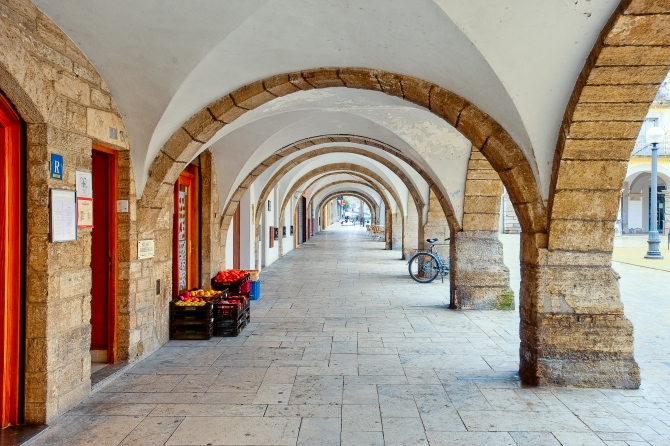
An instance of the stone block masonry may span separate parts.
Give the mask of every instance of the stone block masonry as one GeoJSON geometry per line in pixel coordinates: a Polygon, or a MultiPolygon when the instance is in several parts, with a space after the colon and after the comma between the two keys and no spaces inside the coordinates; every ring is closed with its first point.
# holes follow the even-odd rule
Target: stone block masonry
{"type": "Polygon", "coordinates": [[[503,262],[502,244],[498,239],[502,183],[497,173],[479,151],[473,147],[471,152],[466,179],[464,203],[463,230],[452,234],[450,249],[451,253],[451,300],[450,304],[451,308],[486,310],[497,309],[514,310],[514,298],[509,285],[509,271],[503,262]]]}

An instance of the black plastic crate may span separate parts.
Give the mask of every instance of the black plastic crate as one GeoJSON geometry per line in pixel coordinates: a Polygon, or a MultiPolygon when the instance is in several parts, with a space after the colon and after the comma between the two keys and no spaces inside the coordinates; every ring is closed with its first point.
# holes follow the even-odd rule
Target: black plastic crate
{"type": "Polygon", "coordinates": [[[213,322],[200,324],[199,326],[193,326],[171,325],[169,331],[169,340],[210,340],[214,334],[213,322]]]}
{"type": "Polygon", "coordinates": [[[205,327],[209,325],[214,323],[214,318],[210,318],[205,320],[199,319],[171,319],[169,324],[171,328],[176,326],[183,327],[205,327]]]}
{"type": "Polygon", "coordinates": [[[249,299],[245,297],[239,299],[229,296],[228,301],[219,301],[214,306],[214,317],[216,321],[233,320],[238,320],[245,313],[249,311],[249,299]]]}
{"type": "Polygon", "coordinates": [[[250,286],[249,282],[250,280],[250,275],[247,273],[243,278],[235,282],[216,282],[212,277],[211,282],[212,289],[222,291],[227,290],[229,294],[233,294],[248,293],[250,286]]]}
{"type": "Polygon", "coordinates": [[[237,336],[242,332],[249,322],[250,320],[249,314],[247,312],[247,316],[243,318],[235,324],[230,326],[226,326],[220,327],[216,326],[214,329],[214,335],[218,337],[233,337],[237,336]]]}
{"type": "Polygon", "coordinates": [[[237,319],[219,320],[214,320],[214,325],[215,329],[218,328],[228,328],[237,326],[246,321],[250,321],[250,311],[245,312],[240,314],[237,319]]]}

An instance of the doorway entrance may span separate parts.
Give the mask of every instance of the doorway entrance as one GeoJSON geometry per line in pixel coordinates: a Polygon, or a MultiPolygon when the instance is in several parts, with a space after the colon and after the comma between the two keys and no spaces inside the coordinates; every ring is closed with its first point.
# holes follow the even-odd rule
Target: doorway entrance
{"type": "Polygon", "coordinates": [[[198,270],[197,257],[197,230],[198,224],[196,211],[196,204],[198,199],[197,176],[198,172],[195,166],[189,165],[180,175],[175,185],[174,193],[173,260],[173,292],[175,296],[184,291],[197,286],[198,270]]]}
{"type": "Polygon", "coordinates": [[[303,195],[299,198],[298,209],[298,244],[302,244],[306,240],[305,233],[306,235],[305,225],[306,199],[303,195]]]}
{"type": "Polygon", "coordinates": [[[21,121],[8,104],[0,96],[0,169],[2,173],[0,180],[0,249],[0,354],[2,361],[0,365],[0,427],[19,424],[21,420],[21,408],[23,376],[22,364],[23,324],[23,267],[24,229],[23,183],[24,179],[21,143],[21,121]]]}
{"type": "Polygon", "coordinates": [[[92,373],[106,364],[115,362],[116,289],[116,229],[117,225],[116,206],[116,151],[95,146],[92,152],[93,227],[91,235],[91,268],[92,272],[91,305],[91,347],[92,373]]]}
{"type": "MultiPolygon", "coordinates": [[[[657,203],[656,205],[658,213],[658,218],[656,222],[658,232],[662,234],[664,230],[665,214],[665,194],[666,186],[657,186],[657,203]]],[[[650,204],[649,208],[648,223],[648,227],[651,228],[653,227],[652,219],[654,210],[653,205],[650,204]]],[[[651,186],[648,189],[648,202],[651,203],[651,186]]]]}

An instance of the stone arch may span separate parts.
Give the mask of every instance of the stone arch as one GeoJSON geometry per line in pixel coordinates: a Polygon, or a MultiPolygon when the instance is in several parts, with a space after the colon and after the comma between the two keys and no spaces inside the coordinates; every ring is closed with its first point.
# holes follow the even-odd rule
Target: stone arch
{"type": "Polygon", "coordinates": [[[359,191],[345,189],[337,192],[328,194],[327,197],[320,201],[317,207],[318,213],[326,202],[334,197],[342,195],[352,196],[360,199],[366,203],[370,209],[373,216],[375,215],[375,211],[373,206],[374,200],[369,196],[359,191]]]}
{"type": "MultiPolygon", "coordinates": [[[[337,163],[322,166],[307,173],[295,182],[289,191],[285,194],[279,214],[280,216],[284,215],[286,207],[290,198],[300,186],[316,176],[326,173],[337,171],[342,171],[346,173],[360,173],[373,179],[389,192],[393,199],[398,203],[403,203],[388,183],[376,174],[376,173],[355,164],[347,163],[337,163]]],[[[257,211],[254,222],[255,230],[255,240],[259,239],[258,228],[261,216],[261,213],[257,211]]],[[[260,264],[259,259],[258,244],[255,245],[257,269],[260,264]]],[[[402,207],[398,206],[399,211],[403,217],[402,207]]]]}
{"type": "Polygon", "coordinates": [[[297,180],[285,195],[280,212],[282,216],[290,200],[290,198],[300,186],[310,179],[323,173],[337,171],[343,171],[350,174],[357,173],[370,178],[380,184],[382,188],[386,189],[398,205],[397,208],[403,218],[404,214],[400,205],[402,202],[395,192],[385,180],[375,173],[365,168],[354,164],[344,163],[336,163],[322,166],[307,173],[297,180]]]}
{"type": "MultiPolygon", "coordinates": [[[[344,180],[340,181],[337,181],[324,186],[312,194],[310,201],[308,204],[308,209],[314,199],[320,193],[326,189],[340,184],[359,184],[368,187],[372,189],[380,195],[381,199],[385,206],[387,205],[387,201],[385,197],[380,192],[378,188],[374,183],[370,183],[363,181],[353,181],[344,180]]],[[[372,197],[367,194],[365,194],[368,198],[368,203],[373,221],[379,218],[378,212],[377,205],[376,201],[372,197]],[[372,206],[373,202],[375,206],[372,206]]],[[[323,203],[323,199],[318,206],[319,208],[323,203]]],[[[332,194],[327,195],[332,198],[332,194]]],[[[359,191],[360,195],[364,192],[359,191]]]]}
{"type": "MultiPolygon", "coordinates": [[[[376,191],[375,187],[371,184],[363,181],[358,181],[343,180],[339,181],[336,181],[328,184],[322,187],[313,193],[307,206],[313,202],[315,197],[326,189],[335,186],[339,184],[346,184],[344,183],[353,184],[359,184],[364,186],[369,187],[376,191]]],[[[371,200],[372,200],[372,197],[367,197],[371,200]]],[[[372,208],[371,211],[375,211],[372,208]]]]}
{"type": "MultiPolygon", "coordinates": [[[[384,203],[386,210],[386,219],[390,222],[391,207],[387,197],[378,185],[368,179],[362,174],[355,172],[346,172],[346,174],[359,177],[363,180],[361,183],[370,187],[378,193],[384,203]]],[[[385,249],[392,250],[392,225],[390,224],[385,226],[385,234],[386,242],[385,249]]],[[[328,176],[339,174],[343,172],[331,172],[333,173],[328,173],[312,181],[310,185],[328,176]]],[[[279,244],[281,252],[282,241],[280,238],[279,244]]],[[[401,215],[404,215],[401,207],[399,211],[401,215]]],[[[396,202],[397,208],[401,204],[396,202]]],[[[404,217],[403,219],[403,225],[404,223],[404,217]]]]}
{"type": "Polygon", "coordinates": [[[341,134],[334,135],[330,134],[303,139],[283,147],[264,160],[242,181],[224,207],[222,222],[222,228],[227,228],[237,208],[239,201],[257,177],[279,160],[294,153],[317,145],[333,143],[353,143],[380,149],[400,159],[409,165],[428,183],[429,187],[434,189],[444,213],[452,222],[456,229],[460,226],[453,215],[453,211],[450,201],[440,190],[429,174],[410,158],[405,156],[397,149],[380,141],[355,135],[341,134]]]}
{"type": "Polygon", "coordinates": [[[579,76],[567,106],[559,133],[553,164],[548,205],[548,228],[546,241],[522,234],[522,268],[526,282],[521,294],[521,354],[520,373],[524,381],[532,384],[636,388],[641,384],[639,368],[633,357],[633,326],[623,313],[618,284],[618,276],[611,267],[614,228],[620,193],[633,147],[646,113],[670,67],[670,6],[665,2],[622,0],[601,32],[579,76]],[[570,327],[570,338],[562,337],[564,327],[570,327]]]}
{"type": "Polygon", "coordinates": [[[214,101],[196,113],[178,129],[172,135],[159,151],[149,168],[149,175],[141,201],[142,215],[140,229],[150,224],[157,210],[165,199],[178,175],[197,152],[216,132],[246,112],[279,97],[300,91],[318,88],[341,87],[373,90],[401,98],[426,108],[446,121],[472,142],[473,146],[480,150],[499,174],[518,213],[524,217],[519,219],[523,231],[530,233],[542,233],[546,231],[546,211],[532,167],[521,149],[503,127],[475,105],[453,92],[427,81],[408,76],[367,68],[318,68],[310,70],[281,74],[260,80],[244,86],[214,101]]]}
{"type": "Polygon", "coordinates": [[[307,160],[323,155],[333,153],[351,153],[360,155],[369,158],[378,162],[386,167],[399,177],[408,189],[417,209],[420,214],[424,204],[423,200],[414,183],[405,173],[397,169],[394,164],[384,158],[357,148],[347,147],[335,147],[329,148],[318,149],[304,154],[288,163],[277,171],[266,184],[259,197],[257,207],[259,215],[262,208],[260,204],[265,202],[272,190],[285,175],[291,170],[307,160]]]}

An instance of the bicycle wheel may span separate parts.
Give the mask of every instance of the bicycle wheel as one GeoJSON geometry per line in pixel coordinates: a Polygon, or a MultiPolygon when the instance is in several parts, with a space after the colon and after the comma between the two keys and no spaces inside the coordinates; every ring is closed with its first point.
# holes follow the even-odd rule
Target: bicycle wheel
{"type": "Polygon", "coordinates": [[[416,281],[420,283],[428,283],[433,281],[437,276],[440,271],[440,267],[436,258],[431,253],[417,253],[410,259],[408,268],[410,276],[416,281]]]}

